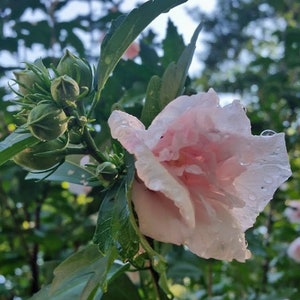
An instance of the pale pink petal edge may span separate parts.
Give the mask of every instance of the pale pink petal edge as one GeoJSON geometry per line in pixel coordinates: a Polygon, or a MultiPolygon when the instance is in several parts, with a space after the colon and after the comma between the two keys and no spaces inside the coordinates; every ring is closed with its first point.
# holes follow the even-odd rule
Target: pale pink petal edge
{"type": "Polygon", "coordinates": [[[145,144],[145,132],[144,125],[136,118],[124,112],[119,111],[113,111],[108,121],[111,131],[112,137],[118,139],[128,152],[135,155],[136,161],[135,165],[137,170],[138,175],[149,189],[162,192],[166,197],[170,198],[179,209],[186,223],[192,228],[195,224],[195,217],[193,204],[190,198],[189,193],[185,187],[183,186],[171,175],[167,171],[160,163],[150,150],[145,144]]]}

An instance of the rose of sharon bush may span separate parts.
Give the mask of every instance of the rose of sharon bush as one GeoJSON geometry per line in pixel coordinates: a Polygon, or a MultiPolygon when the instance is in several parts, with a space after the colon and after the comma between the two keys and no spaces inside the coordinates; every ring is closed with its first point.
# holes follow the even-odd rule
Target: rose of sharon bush
{"type": "Polygon", "coordinates": [[[250,122],[245,113],[241,104],[237,101],[223,107],[220,106],[218,96],[211,88],[207,93],[201,93],[191,96],[181,96],[169,103],[146,130],[138,119],[122,111],[113,111],[108,121],[113,136],[131,153],[135,155],[135,166],[139,178],[134,181],[132,189],[132,199],[138,216],[140,229],[142,233],[159,241],[177,244],[183,244],[200,257],[244,261],[250,257],[250,252],[247,248],[244,231],[253,225],[258,214],[263,210],[275,191],[291,174],[283,133],[275,134],[271,136],[252,136],[250,122]]]}

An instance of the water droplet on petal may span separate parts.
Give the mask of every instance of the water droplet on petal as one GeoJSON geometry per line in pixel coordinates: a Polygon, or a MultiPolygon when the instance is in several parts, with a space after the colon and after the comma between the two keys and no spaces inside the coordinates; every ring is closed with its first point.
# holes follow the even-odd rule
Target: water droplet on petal
{"type": "Polygon", "coordinates": [[[256,200],[256,196],[252,194],[249,195],[249,200],[253,201],[256,200]]]}
{"type": "Polygon", "coordinates": [[[271,177],[265,177],[264,180],[265,183],[270,184],[274,181],[273,180],[271,177]]]}
{"type": "Polygon", "coordinates": [[[262,131],[260,135],[263,136],[274,136],[272,135],[276,134],[276,132],[272,130],[268,129],[266,130],[263,131],[263,133],[262,131]]]}
{"type": "Polygon", "coordinates": [[[246,166],[250,165],[250,163],[245,161],[241,161],[240,164],[242,166],[246,166]]]}

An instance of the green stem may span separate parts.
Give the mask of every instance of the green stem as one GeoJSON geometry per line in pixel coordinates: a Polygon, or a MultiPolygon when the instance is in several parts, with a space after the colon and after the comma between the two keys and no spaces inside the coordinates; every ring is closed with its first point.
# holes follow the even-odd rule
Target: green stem
{"type": "Polygon", "coordinates": [[[160,292],[159,293],[160,288],[158,282],[159,282],[159,278],[158,274],[155,270],[151,264],[150,269],[151,276],[152,278],[153,286],[155,297],[156,300],[160,300],[161,299],[160,292]]]}
{"type": "MultiPolygon", "coordinates": [[[[84,142],[85,142],[87,151],[86,154],[90,154],[93,157],[100,163],[107,161],[106,157],[99,150],[95,143],[93,138],[92,137],[88,128],[87,124],[82,124],[82,122],[77,110],[75,108],[71,108],[69,112],[69,114],[73,116],[78,126],[83,126],[83,133],[82,137],[84,142]]],[[[94,98],[93,103],[97,100],[96,98],[98,93],[97,92],[94,98]]],[[[83,109],[83,106],[80,108],[78,109],[83,109]]],[[[88,120],[88,115],[87,118],[88,120]]]]}
{"type": "Polygon", "coordinates": [[[104,154],[100,151],[99,150],[95,143],[95,142],[90,133],[86,125],[84,126],[83,135],[83,139],[85,143],[89,154],[92,156],[100,163],[107,161],[107,159],[104,154]]]}
{"type": "Polygon", "coordinates": [[[101,96],[101,91],[103,90],[97,90],[92,101],[92,102],[91,106],[87,114],[87,115],[88,120],[91,116],[91,115],[99,101],[101,96]]]}

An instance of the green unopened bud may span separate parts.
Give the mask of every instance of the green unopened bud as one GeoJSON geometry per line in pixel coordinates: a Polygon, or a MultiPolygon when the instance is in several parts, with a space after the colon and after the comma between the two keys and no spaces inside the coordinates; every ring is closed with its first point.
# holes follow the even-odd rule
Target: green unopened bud
{"type": "Polygon", "coordinates": [[[104,186],[108,186],[111,182],[114,178],[115,179],[118,173],[118,169],[117,169],[116,165],[110,162],[104,162],[99,165],[98,165],[96,170],[98,178],[100,181],[104,186]]]}
{"type": "Polygon", "coordinates": [[[59,137],[64,134],[67,129],[68,123],[68,119],[66,115],[63,110],[59,108],[55,105],[46,103],[41,103],[32,109],[29,114],[27,124],[28,122],[28,127],[32,134],[34,136],[42,141],[48,141],[53,140],[59,137]]]}
{"type": "Polygon", "coordinates": [[[60,105],[64,106],[68,105],[68,104],[76,101],[78,96],[79,96],[80,90],[78,85],[76,81],[67,75],[63,75],[53,80],[52,84],[51,85],[51,94],[54,100],[60,105]]]}
{"type": "Polygon", "coordinates": [[[19,86],[19,92],[24,96],[33,93],[35,93],[35,89],[37,86],[41,86],[46,89],[48,88],[49,78],[49,74],[48,70],[44,65],[42,59],[36,59],[33,64],[26,63],[27,67],[25,70],[19,71],[14,72],[15,77],[17,82],[19,86]]]}
{"type": "Polygon", "coordinates": [[[30,171],[34,171],[45,170],[50,168],[63,161],[65,155],[56,153],[50,153],[46,155],[41,155],[42,153],[60,149],[64,148],[64,142],[57,140],[50,141],[41,143],[29,148],[27,148],[13,157],[14,162],[17,164],[30,171]]]}
{"type": "Polygon", "coordinates": [[[39,76],[31,70],[25,69],[26,70],[18,71],[14,72],[15,77],[17,82],[19,86],[19,91],[23,96],[27,95],[31,93],[35,83],[39,82],[40,80],[39,76]]]}
{"type": "Polygon", "coordinates": [[[92,70],[89,64],[85,61],[71,53],[68,49],[65,53],[64,55],[59,62],[56,69],[60,76],[61,75],[67,75],[74,79],[78,84],[82,93],[83,87],[87,87],[90,91],[92,84],[93,77],[92,72],[92,70]]]}

